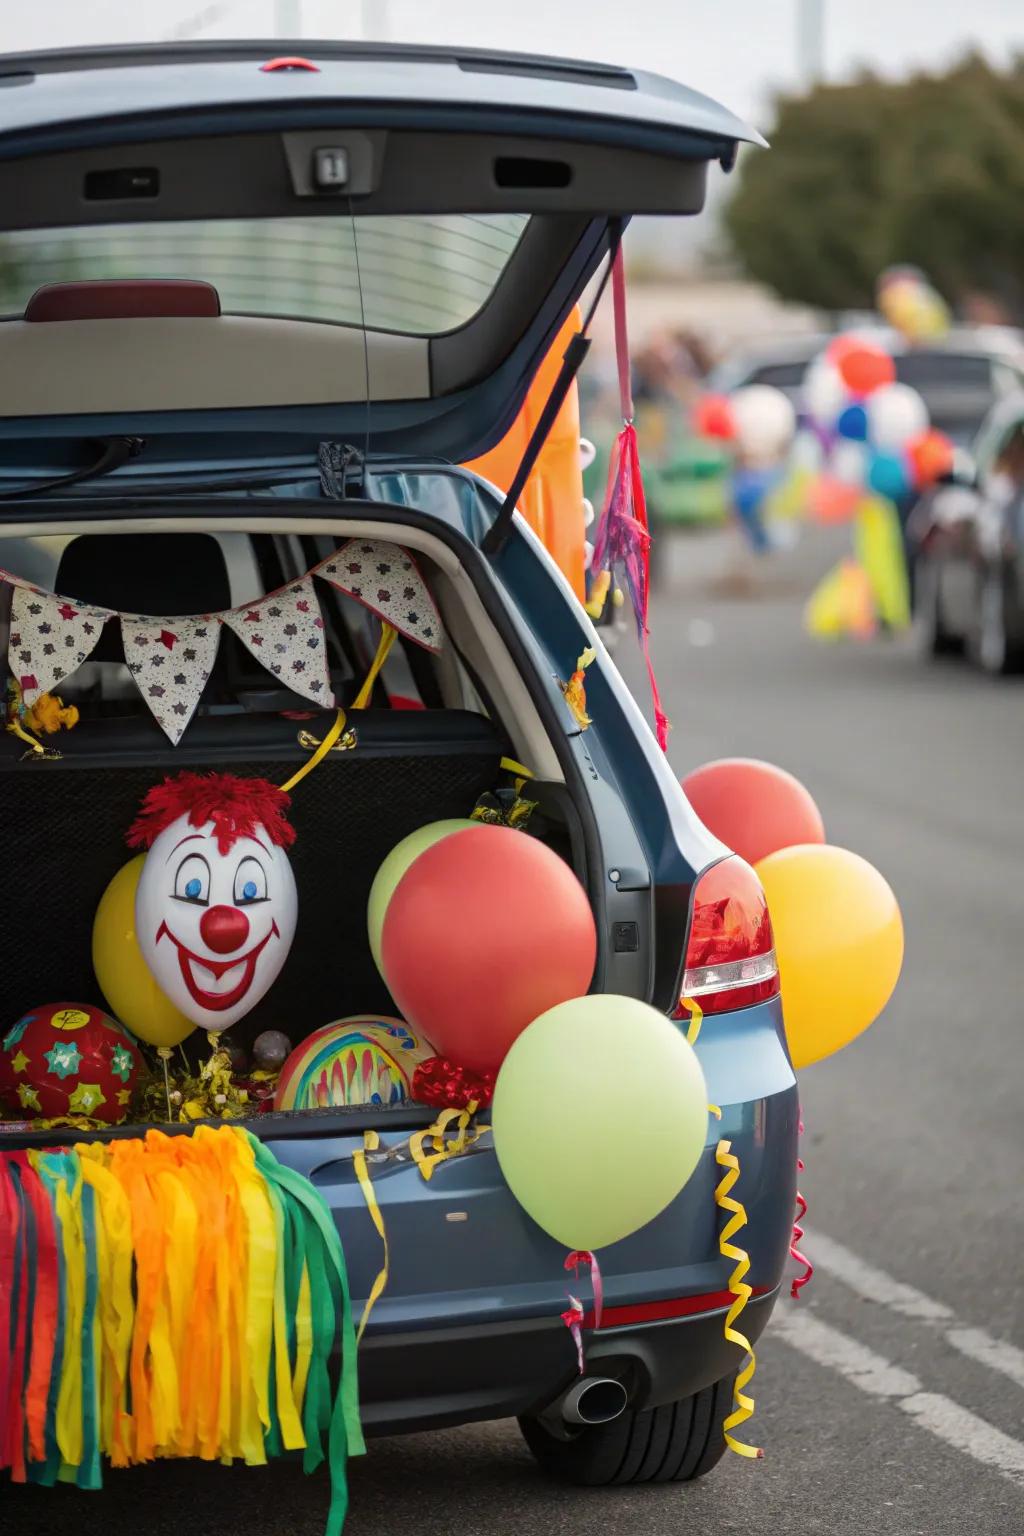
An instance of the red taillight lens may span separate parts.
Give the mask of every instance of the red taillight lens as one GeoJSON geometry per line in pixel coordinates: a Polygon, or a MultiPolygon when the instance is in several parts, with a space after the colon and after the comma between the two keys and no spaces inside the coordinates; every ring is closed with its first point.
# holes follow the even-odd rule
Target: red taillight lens
{"type": "MultiPolygon", "coordinates": [[[[735,854],[714,865],[699,878],[694,893],[681,997],[695,999],[705,1014],[741,1008],[764,1000],[779,993],[779,976],[773,944],[773,934],[764,891],[753,869],[735,854]]],[[[686,1018],[687,1010],[680,1005],[676,1016],[686,1018]]]]}

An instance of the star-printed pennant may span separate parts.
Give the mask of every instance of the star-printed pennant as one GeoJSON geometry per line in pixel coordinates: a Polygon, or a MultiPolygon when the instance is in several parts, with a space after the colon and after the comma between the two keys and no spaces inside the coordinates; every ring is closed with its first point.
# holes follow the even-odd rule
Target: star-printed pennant
{"type": "Polygon", "coordinates": [[[129,669],[147,705],[173,745],[177,745],[194,713],[214,665],[220,636],[220,620],[218,615],[207,615],[160,618],[141,615],[121,615],[123,648],[129,669]]]}
{"type": "Polygon", "coordinates": [[[44,592],[7,577],[14,585],[11,608],[8,659],[11,672],[20,686],[25,703],[31,706],[41,694],[50,692],[87,660],[98,643],[106,620],[113,616],[112,611],[44,592]]]}
{"type": "Polygon", "coordinates": [[[386,541],[369,539],[352,539],[314,569],[314,573],[360,602],[412,641],[435,653],[440,650],[443,636],[440,616],[423,578],[409,553],[401,547],[386,541]]]}
{"type": "Polygon", "coordinates": [[[256,659],[293,691],[324,707],[335,704],[328,671],[324,626],[311,575],[302,578],[253,603],[224,614],[222,619],[241,639],[256,659]]]}

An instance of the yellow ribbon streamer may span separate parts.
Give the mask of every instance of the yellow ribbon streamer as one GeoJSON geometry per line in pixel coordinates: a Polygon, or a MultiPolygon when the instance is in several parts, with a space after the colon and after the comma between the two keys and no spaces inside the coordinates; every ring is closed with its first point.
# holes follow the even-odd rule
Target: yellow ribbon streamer
{"type": "Polygon", "coordinates": [[[475,1100],[462,1110],[451,1108],[443,1110],[432,1126],[410,1137],[409,1150],[424,1180],[429,1182],[436,1167],[445,1161],[464,1152],[477,1141],[485,1128],[471,1126],[472,1117],[478,1107],[475,1100]],[[432,1153],[425,1150],[428,1141],[433,1147],[432,1153]],[[447,1140],[448,1132],[454,1133],[454,1141],[447,1140]]]}
{"type": "Polygon", "coordinates": [[[58,1392],[55,1424],[56,1440],[63,1463],[72,1468],[80,1467],[83,1451],[82,1361],[80,1344],[84,1317],[86,1280],[86,1252],[81,1217],[81,1181],[77,1179],[70,1194],[62,1178],[57,1184],[55,1207],[62,1245],[64,1262],[66,1307],[64,1321],[65,1341],[58,1392]]]}
{"type": "Polygon", "coordinates": [[[689,1021],[686,1038],[689,1045],[694,1046],[699,1036],[703,1021],[703,1012],[696,1000],[684,997],[680,1001],[682,1007],[686,1009],[689,1015],[689,1021]]]}
{"type": "Polygon", "coordinates": [[[364,1148],[356,1151],[353,1155],[354,1168],[372,1221],[383,1244],[383,1264],[374,1281],[364,1306],[357,1333],[357,1345],[361,1342],[371,1311],[388,1283],[389,1273],[389,1245],[382,1213],[373,1188],[365,1153],[378,1150],[380,1143],[379,1135],[374,1129],[364,1133],[364,1148]]]}
{"type": "Polygon", "coordinates": [[[724,1325],[725,1338],[742,1349],[749,1359],[737,1375],[734,1386],[734,1410],[724,1421],[723,1430],[727,1446],[741,1456],[753,1459],[763,1457],[763,1450],[735,1439],[731,1432],[754,1414],[754,1399],[743,1390],[750,1383],[756,1368],[756,1358],[749,1340],[735,1325],[752,1294],[752,1288],[744,1279],[751,1265],[747,1251],[732,1243],[731,1238],[747,1224],[747,1216],[741,1201],[730,1197],[730,1192],[740,1176],[739,1160],[731,1150],[731,1142],[721,1139],[716,1148],[716,1162],[726,1170],[715,1191],[716,1204],[731,1214],[719,1236],[719,1248],[722,1256],[735,1260],[735,1266],[729,1279],[728,1288],[735,1298],[729,1308],[724,1325]]]}
{"type": "MultiPolygon", "coordinates": [[[[347,718],[345,710],[339,705],[335,720],[311,757],[280,788],[288,794],[309,774],[319,765],[339,740],[345,728],[347,718]]],[[[363,709],[367,706],[378,675],[388,657],[397,637],[397,630],[385,621],[382,625],[381,635],[376,654],[362,686],[352,706],[353,710],[363,709]]]]}

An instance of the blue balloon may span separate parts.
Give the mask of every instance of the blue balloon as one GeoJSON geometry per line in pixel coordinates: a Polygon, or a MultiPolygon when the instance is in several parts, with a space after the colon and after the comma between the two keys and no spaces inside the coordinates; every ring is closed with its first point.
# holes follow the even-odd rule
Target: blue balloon
{"type": "Polygon", "coordinates": [[[867,440],[868,430],[868,422],[867,413],[864,406],[858,402],[846,407],[838,417],[837,430],[840,436],[849,440],[861,442],[867,440]]]}
{"type": "Polygon", "coordinates": [[[880,495],[897,502],[909,489],[910,479],[907,468],[902,458],[892,454],[878,453],[873,456],[869,470],[868,479],[870,487],[880,495]]]}

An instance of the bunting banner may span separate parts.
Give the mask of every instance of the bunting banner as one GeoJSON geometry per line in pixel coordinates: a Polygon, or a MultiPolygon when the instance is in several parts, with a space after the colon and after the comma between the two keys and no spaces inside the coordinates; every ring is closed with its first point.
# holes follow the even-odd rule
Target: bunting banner
{"type": "Polygon", "coordinates": [[[128,667],[154,717],[174,745],[178,744],[194,713],[214,665],[220,637],[220,624],[217,618],[206,615],[157,619],[140,615],[120,615],[123,648],[128,667]]]}
{"type": "Polygon", "coordinates": [[[440,650],[442,631],[439,615],[421,574],[407,551],[386,541],[354,538],[314,569],[314,573],[329,581],[333,586],[358,600],[408,638],[435,653],[440,650]]]}
{"type": "Polygon", "coordinates": [[[330,684],[324,636],[324,623],[310,575],[250,605],[223,615],[223,620],[239,637],[258,661],[294,691],[318,704],[334,705],[334,698],[330,684]]]}
{"type": "Polygon", "coordinates": [[[313,577],[317,575],[338,591],[352,597],[412,642],[436,654],[442,646],[443,630],[439,611],[412,556],[402,548],[384,540],[352,539],[300,578],[243,606],[218,613],[167,617],[114,611],[41,589],[0,568],[0,582],[12,588],[7,664],[27,707],[57,688],[91,657],[109,619],[118,619],[126,664],[146,704],[173,745],[178,744],[193,717],[216,661],[222,625],[237,634],[254,658],[292,692],[326,709],[336,706],[329,674],[324,621],[313,577]]]}

